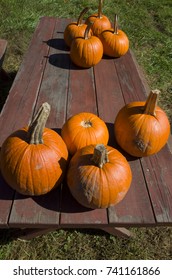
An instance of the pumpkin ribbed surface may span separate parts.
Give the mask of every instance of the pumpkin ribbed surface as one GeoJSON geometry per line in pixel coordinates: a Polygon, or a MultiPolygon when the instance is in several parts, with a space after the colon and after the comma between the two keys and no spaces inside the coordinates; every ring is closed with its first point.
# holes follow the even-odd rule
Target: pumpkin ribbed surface
{"type": "Polygon", "coordinates": [[[74,198],[82,205],[88,208],[106,208],[114,205],[120,202],[125,196],[129,189],[132,179],[132,175],[130,167],[127,161],[123,155],[118,151],[110,146],[98,145],[90,145],[78,150],[71,160],[67,174],[67,180],[68,186],[74,198]]]}
{"type": "Polygon", "coordinates": [[[137,157],[148,156],[156,153],[161,150],[166,143],[170,134],[170,124],[166,114],[160,107],[156,105],[157,97],[160,91],[154,90],[150,94],[146,102],[132,102],[123,107],[119,112],[116,118],[114,125],[114,129],[115,137],[119,145],[127,152],[132,155],[137,157]]]}
{"type": "Polygon", "coordinates": [[[0,156],[1,168],[1,172],[6,182],[14,189],[20,193],[27,195],[39,195],[44,194],[48,192],[56,186],[58,186],[64,177],[64,173],[66,169],[68,154],[67,148],[62,138],[54,131],[48,128],[41,128],[41,138],[40,140],[37,133],[40,129],[36,128],[34,133],[32,131],[31,135],[35,134],[35,136],[33,137],[30,138],[29,127],[24,128],[19,130],[10,135],[4,142],[2,146],[0,156]],[[31,138],[33,142],[36,142],[31,144],[30,142],[31,138]],[[43,143],[38,143],[41,141],[43,143]]]}
{"type": "Polygon", "coordinates": [[[72,155],[79,149],[85,146],[92,144],[96,144],[101,143],[106,145],[108,143],[109,137],[109,133],[106,125],[105,122],[96,115],[92,113],[85,112],[81,112],[69,118],[63,126],[62,129],[61,134],[63,139],[66,144],[69,151],[72,155]]]}

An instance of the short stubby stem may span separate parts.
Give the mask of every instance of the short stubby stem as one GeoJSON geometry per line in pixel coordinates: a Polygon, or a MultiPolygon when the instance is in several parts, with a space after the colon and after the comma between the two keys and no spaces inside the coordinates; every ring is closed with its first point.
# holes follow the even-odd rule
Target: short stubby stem
{"type": "Polygon", "coordinates": [[[92,160],[94,163],[94,164],[100,168],[102,168],[105,163],[109,162],[107,149],[106,148],[103,144],[97,144],[94,149],[94,153],[92,159],[92,160]]]}
{"type": "Polygon", "coordinates": [[[85,120],[81,122],[81,126],[84,127],[88,128],[86,127],[92,127],[92,122],[89,120],[85,120]]]}

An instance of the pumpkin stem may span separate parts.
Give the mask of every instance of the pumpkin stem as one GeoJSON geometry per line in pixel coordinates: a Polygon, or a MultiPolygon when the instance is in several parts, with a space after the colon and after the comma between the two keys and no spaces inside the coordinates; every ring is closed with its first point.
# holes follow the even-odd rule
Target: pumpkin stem
{"type": "Polygon", "coordinates": [[[92,159],[95,164],[96,165],[100,168],[102,168],[105,163],[109,162],[107,149],[106,148],[103,144],[97,144],[94,149],[94,153],[92,159]]]}
{"type": "Polygon", "coordinates": [[[93,23],[94,22],[89,22],[85,30],[84,37],[85,41],[86,40],[90,38],[89,33],[90,30],[93,23]]]}
{"type": "Polygon", "coordinates": [[[98,13],[98,18],[102,18],[102,12],[103,0],[99,0],[98,13]]]}
{"type": "Polygon", "coordinates": [[[28,129],[29,143],[32,144],[43,144],[43,140],[42,137],[46,122],[50,113],[50,105],[46,102],[42,104],[42,105],[37,112],[35,116],[31,122],[28,129]]]}
{"type": "Polygon", "coordinates": [[[160,93],[160,91],[156,89],[154,90],[152,90],[149,95],[145,104],[144,109],[144,114],[148,114],[151,115],[156,116],[155,110],[157,105],[158,96],[160,93]]]}
{"type": "Polygon", "coordinates": [[[117,14],[115,14],[114,23],[114,34],[118,34],[118,18],[117,14]]]}
{"type": "Polygon", "coordinates": [[[78,26],[82,25],[82,21],[83,17],[85,14],[89,9],[89,7],[87,7],[83,9],[80,14],[78,18],[77,23],[78,26]]]}

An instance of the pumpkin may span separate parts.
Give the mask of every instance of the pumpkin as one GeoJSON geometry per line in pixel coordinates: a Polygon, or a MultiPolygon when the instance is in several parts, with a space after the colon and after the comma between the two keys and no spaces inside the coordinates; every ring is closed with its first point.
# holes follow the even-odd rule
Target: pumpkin
{"type": "Polygon", "coordinates": [[[10,135],[4,142],[2,145],[0,156],[1,170],[2,175],[9,186],[21,194],[35,196],[47,193],[52,189],[60,184],[64,176],[66,170],[68,155],[68,150],[62,138],[54,131],[48,128],[45,128],[46,121],[50,112],[50,105],[45,102],[41,106],[30,125],[18,130],[10,135]]]}
{"type": "MultiPolygon", "coordinates": [[[[64,40],[67,46],[70,47],[73,39],[76,37],[83,37],[85,32],[85,30],[87,26],[86,24],[82,22],[83,18],[85,14],[89,9],[88,7],[87,7],[83,9],[78,18],[77,22],[73,22],[67,25],[64,32],[64,40]]],[[[89,34],[90,35],[92,35],[92,31],[90,29],[89,34]]]]}
{"type": "Polygon", "coordinates": [[[67,183],[71,193],[76,200],[82,205],[88,208],[96,209],[97,208],[107,208],[116,204],[123,200],[129,189],[131,184],[132,178],[132,173],[129,164],[124,156],[117,150],[112,147],[103,145],[102,143],[97,145],[91,145],[84,147],[76,152],[72,159],[71,159],[67,173],[67,183]]]}
{"type": "Polygon", "coordinates": [[[96,144],[101,143],[106,145],[108,143],[109,137],[109,133],[106,125],[104,121],[96,115],[92,113],[86,112],[82,112],[77,114],[76,114],[71,117],[67,120],[63,126],[61,131],[61,135],[63,139],[66,144],[70,154],[72,155],[79,149],[85,146],[92,144],[96,144]]]}
{"type": "Polygon", "coordinates": [[[95,36],[90,36],[89,33],[92,23],[89,23],[86,29],[83,37],[78,37],[73,39],[71,46],[70,55],[72,62],[78,66],[84,68],[89,68],[99,63],[103,55],[103,46],[100,40],[95,36]]]}
{"type": "Polygon", "coordinates": [[[129,154],[133,156],[139,157],[148,156],[157,153],[166,143],[168,139],[170,132],[170,126],[169,121],[166,114],[157,104],[157,99],[159,95],[160,91],[158,90],[152,90],[147,98],[146,102],[142,101],[131,102],[123,107],[118,113],[114,123],[114,131],[116,139],[119,145],[129,154]]]}
{"type": "Polygon", "coordinates": [[[93,33],[95,36],[99,36],[103,30],[105,30],[111,28],[111,23],[108,18],[108,17],[105,16],[102,12],[103,0],[99,0],[98,13],[96,13],[90,16],[86,19],[86,24],[90,23],[88,22],[93,22],[92,29],[93,33]]]}
{"type": "Polygon", "coordinates": [[[117,15],[115,15],[114,28],[109,29],[102,32],[99,37],[103,45],[104,54],[111,57],[119,57],[126,54],[129,48],[129,40],[126,34],[122,30],[118,29],[118,26],[117,15]]]}

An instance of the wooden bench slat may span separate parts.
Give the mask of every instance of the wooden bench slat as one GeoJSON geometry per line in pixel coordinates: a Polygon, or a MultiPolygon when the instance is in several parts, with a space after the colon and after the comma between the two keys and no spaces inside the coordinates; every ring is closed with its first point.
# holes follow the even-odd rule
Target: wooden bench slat
{"type": "Polygon", "coordinates": [[[54,227],[54,223],[58,226],[59,222],[60,200],[61,187],[60,186],[55,189],[48,193],[48,194],[37,197],[27,197],[16,193],[14,200],[12,209],[9,221],[9,227],[23,228],[28,227],[33,228],[37,228],[54,227]]]}
{"type": "Polygon", "coordinates": [[[149,191],[150,197],[152,201],[154,212],[157,223],[163,224],[164,223],[168,224],[172,223],[172,186],[171,188],[172,182],[172,156],[169,150],[167,144],[160,152],[152,156],[146,158],[142,158],[141,160],[143,168],[149,191]]]}
{"type": "MultiPolygon", "coordinates": [[[[98,110],[102,119],[108,121],[108,125],[110,134],[110,139],[109,144],[120,151],[123,155],[127,157],[129,163],[132,170],[133,178],[131,186],[129,191],[127,195],[124,200],[114,207],[112,207],[108,210],[109,216],[109,223],[122,224],[122,223],[129,224],[147,223],[150,224],[155,223],[154,215],[152,209],[148,193],[146,184],[145,179],[142,172],[142,168],[138,159],[134,159],[122,151],[115,141],[114,128],[114,124],[115,118],[118,112],[125,104],[125,99],[129,100],[131,91],[133,96],[135,93],[135,89],[131,75],[130,71],[126,71],[127,68],[122,58],[115,60],[103,59],[99,64],[95,66],[95,80],[97,92],[97,96],[98,110]],[[116,79],[120,76],[122,80],[116,79]],[[122,78],[123,71],[125,72],[122,78]],[[126,89],[129,88],[129,91],[126,89]]],[[[131,63],[132,56],[128,55],[127,64],[131,63]]]]}
{"type": "MultiPolygon", "coordinates": [[[[9,222],[10,226],[17,227],[20,223],[25,227],[41,227],[50,226],[54,224],[59,224],[59,218],[61,190],[61,185],[58,188],[46,195],[33,198],[27,198],[17,193],[16,193],[14,202],[9,222]]],[[[36,104],[34,109],[34,113],[38,109],[43,102],[48,102],[51,106],[51,113],[48,120],[49,124],[46,126],[52,127],[56,127],[62,123],[63,123],[65,116],[66,98],[62,88],[58,89],[62,84],[65,88],[64,81],[68,79],[68,71],[65,76],[65,71],[61,72],[54,66],[49,63],[48,57],[59,51],[54,48],[50,46],[49,54],[47,52],[47,65],[46,69],[43,74],[43,82],[40,87],[38,80],[38,85],[35,87],[39,88],[39,91],[36,104]],[[60,106],[63,113],[60,120],[59,115],[60,106]],[[60,80],[60,76],[64,75],[63,81],[60,80]],[[58,85],[59,79],[60,81],[60,85],[58,85]],[[62,97],[60,99],[60,92],[62,97]],[[58,102],[59,99],[62,102],[58,102]]],[[[53,38],[57,37],[58,43],[62,43],[61,38],[61,34],[57,36],[57,28],[58,25],[60,28],[61,22],[53,20],[52,18],[51,23],[53,29],[48,30],[50,31],[49,36],[45,32],[47,40],[43,43],[49,48],[49,41],[53,38]]],[[[64,47],[62,44],[56,45],[59,46],[64,47]]],[[[45,38],[44,34],[41,35],[45,38]]]]}
{"type": "Polygon", "coordinates": [[[96,97],[95,95],[93,68],[87,69],[82,69],[79,71],[77,67],[71,63],[70,75],[69,80],[69,90],[68,94],[67,113],[67,119],[75,114],[82,112],[89,112],[93,113],[97,115],[96,97]]]}
{"type": "Polygon", "coordinates": [[[51,106],[51,112],[46,124],[46,126],[51,128],[60,129],[64,123],[66,119],[66,107],[69,82],[69,72],[70,62],[69,55],[64,42],[63,38],[63,34],[61,31],[66,27],[66,21],[59,20],[54,19],[54,32],[45,43],[50,46],[50,50],[48,54],[46,67],[44,72],[43,79],[41,84],[39,93],[35,109],[36,112],[43,102],[48,102],[51,106]]]}

